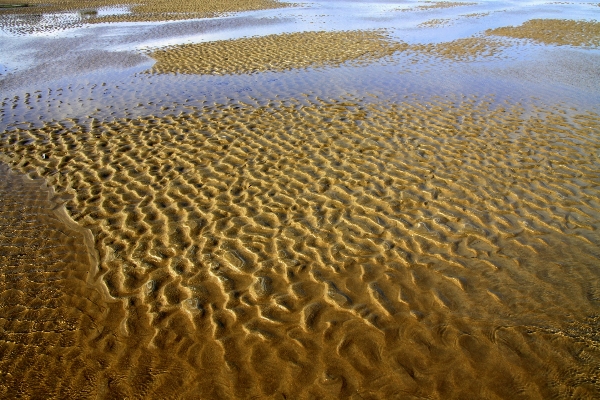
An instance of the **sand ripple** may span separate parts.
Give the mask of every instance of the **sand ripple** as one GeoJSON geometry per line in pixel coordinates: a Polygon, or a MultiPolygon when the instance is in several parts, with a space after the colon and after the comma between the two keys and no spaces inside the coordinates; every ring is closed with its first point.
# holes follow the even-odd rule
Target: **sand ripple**
{"type": "Polygon", "coordinates": [[[273,101],[263,108],[236,102],[205,107],[189,115],[138,118],[88,126],[54,123],[39,129],[6,131],[1,149],[15,169],[48,179],[66,199],[72,218],[95,233],[102,282],[122,310],[120,338],[145,338],[132,359],[127,346],[118,346],[110,353],[121,369],[137,371],[132,383],[118,385],[121,395],[233,397],[347,398],[359,393],[362,397],[505,398],[595,397],[600,394],[598,375],[599,238],[598,115],[554,108],[492,103],[494,99],[467,97],[413,103],[379,104],[352,98],[331,100],[306,97],[302,100],[273,101]],[[144,372],[143,348],[148,348],[152,368],[144,372]]]}
{"type": "Polygon", "coordinates": [[[110,312],[102,292],[87,283],[92,281],[94,259],[86,246],[86,232],[73,223],[68,221],[64,212],[51,198],[47,188],[42,187],[43,181],[25,179],[9,172],[6,165],[0,165],[0,172],[0,290],[0,369],[1,373],[0,398],[14,398],[26,393],[40,398],[55,395],[72,393],[68,385],[83,387],[76,382],[84,377],[72,369],[85,364],[89,353],[86,342],[103,330],[109,332],[110,324],[105,318],[110,312]],[[71,373],[67,380],[63,379],[66,369],[71,373]]]}
{"type": "Polygon", "coordinates": [[[479,59],[502,58],[502,50],[507,48],[511,45],[505,41],[492,39],[483,37],[470,37],[447,42],[420,44],[413,44],[408,47],[408,51],[417,54],[417,58],[421,59],[425,56],[433,56],[444,60],[458,62],[471,62],[479,59]]]}
{"type": "Polygon", "coordinates": [[[514,27],[503,27],[485,31],[489,35],[503,36],[521,39],[528,39],[545,44],[560,45],[583,46],[589,46],[596,47],[600,46],[600,23],[596,21],[581,21],[569,20],[547,19],[534,19],[526,22],[520,26],[514,27]]]}
{"type": "Polygon", "coordinates": [[[151,71],[155,73],[217,74],[237,74],[328,66],[338,66],[348,61],[356,63],[373,61],[390,56],[396,51],[406,49],[408,45],[389,40],[384,31],[346,31],[344,32],[308,32],[273,35],[233,40],[180,45],[154,51],[150,55],[157,60],[151,71]]]}
{"type": "Polygon", "coordinates": [[[384,31],[346,31],[344,32],[306,32],[192,44],[178,45],[154,51],[149,55],[158,61],[149,72],[160,73],[203,74],[207,75],[244,74],[268,71],[282,71],[294,69],[329,67],[336,67],[346,63],[357,65],[379,62],[386,58],[393,63],[392,56],[399,52],[406,52],[414,62],[430,57],[456,62],[469,62],[478,60],[502,57],[502,51],[511,45],[506,41],[484,37],[470,37],[447,42],[420,44],[410,44],[390,40],[384,31]],[[248,52],[249,47],[256,51],[248,52]]]}
{"type": "Polygon", "coordinates": [[[43,0],[31,0],[24,3],[26,7],[3,8],[0,17],[0,27],[10,32],[19,34],[40,33],[81,26],[85,23],[157,21],[181,20],[214,17],[224,15],[228,13],[290,7],[293,3],[286,3],[273,0],[223,0],[217,1],[147,0],[124,6],[130,3],[119,0],[95,0],[91,1],[73,0],[62,0],[50,2],[43,0]],[[126,6],[130,12],[109,12],[126,6]],[[105,12],[99,13],[100,8],[105,12]]]}

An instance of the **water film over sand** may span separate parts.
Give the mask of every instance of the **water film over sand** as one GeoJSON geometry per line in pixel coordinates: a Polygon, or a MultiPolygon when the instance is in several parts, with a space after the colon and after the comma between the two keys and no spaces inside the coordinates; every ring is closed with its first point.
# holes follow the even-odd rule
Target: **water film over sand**
{"type": "MultiPolygon", "coordinates": [[[[303,22],[336,21],[337,4],[290,6],[259,15],[273,22],[253,24],[258,36],[239,29],[250,20],[225,20],[212,31],[221,38],[176,41],[197,23],[170,25],[176,35],[161,37],[156,25],[89,25],[100,39],[89,38],[84,30],[51,39],[28,37],[19,31],[6,40],[30,40],[31,48],[78,42],[78,62],[102,62],[99,49],[109,56],[122,41],[98,45],[108,37],[125,37],[136,45],[119,51],[130,63],[85,68],[69,77],[51,75],[47,84],[32,79],[46,64],[69,60],[69,52],[43,61],[39,55],[13,70],[9,61],[0,81],[7,93],[0,110],[0,398],[299,399],[531,399],[600,397],[600,113],[597,81],[598,22],[582,19],[596,5],[535,5],[524,11],[510,6],[444,2],[374,3],[349,13],[347,30],[308,30],[303,22]],[[538,62],[554,57],[561,70],[539,69],[538,62]],[[542,85],[515,68],[547,78],[542,85]],[[554,19],[567,9],[578,19],[554,19]],[[159,45],[139,39],[152,31],[159,45]],[[575,77],[554,79],[562,71],[575,77]],[[365,12],[381,6],[381,14],[365,12]]],[[[191,3],[189,7],[217,7],[217,3],[191,3]]]]}

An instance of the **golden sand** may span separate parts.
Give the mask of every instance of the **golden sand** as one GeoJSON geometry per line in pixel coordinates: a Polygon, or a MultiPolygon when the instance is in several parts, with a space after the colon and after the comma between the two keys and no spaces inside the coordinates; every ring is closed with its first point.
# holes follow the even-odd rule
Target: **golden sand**
{"type": "Polygon", "coordinates": [[[435,57],[451,61],[467,62],[485,58],[497,58],[501,56],[501,51],[511,45],[505,41],[483,37],[475,37],[455,40],[448,42],[409,45],[403,42],[395,42],[388,38],[384,31],[347,31],[343,32],[306,32],[193,44],[178,45],[153,51],[149,55],[158,61],[149,72],[156,73],[208,74],[238,74],[331,66],[338,66],[345,63],[353,65],[370,63],[393,56],[397,52],[406,52],[414,55],[416,61],[428,57],[435,57]],[[249,52],[250,47],[256,51],[249,52]]]}
{"type": "MultiPolygon", "coordinates": [[[[381,105],[353,98],[326,101],[308,97],[301,100],[274,101],[263,107],[236,102],[202,108],[190,115],[150,117],[80,126],[72,121],[5,133],[0,149],[17,171],[46,178],[68,202],[67,207],[74,220],[95,233],[102,281],[123,312],[120,331],[87,344],[103,350],[101,361],[92,358],[70,365],[75,377],[60,372],[61,388],[72,388],[83,380],[90,394],[115,393],[120,397],[247,398],[408,398],[592,398],[600,395],[598,320],[599,284],[598,271],[598,167],[600,116],[591,113],[571,115],[561,108],[536,108],[471,97],[381,105]]],[[[34,382],[49,382],[58,372],[54,369],[34,369],[26,353],[3,341],[2,362],[21,366],[11,369],[11,386],[24,396],[37,394],[34,382]]],[[[9,302],[4,314],[17,306],[9,302]]]]}
{"type": "Polygon", "coordinates": [[[91,234],[69,220],[63,208],[53,199],[52,192],[43,186],[43,180],[29,180],[9,172],[6,165],[0,164],[0,293],[0,380],[0,398],[14,398],[24,394],[47,398],[55,393],[78,396],[69,386],[77,386],[77,381],[83,378],[80,371],[73,371],[74,366],[87,364],[87,358],[93,351],[88,341],[111,331],[110,305],[106,303],[102,288],[98,289],[92,284],[96,259],[86,246],[86,242],[93,244],[91,234]]]}
{"type": "MultiPolygon", "coordinates": [[[[326,100],[309,95],[259,105],[231,100],[175,116],[150,116],[84,125],[73,119],[3,133],[0,156],[18,175],[0,164],[0,398],[292,398],[296,399],[481,398],[600,398],[600,370],[599,185],[600,115],[556,106],[511,103],[463,95],[398,103],[350,97],[326,100]]],[[[154,51],[154,73],[233,74],[371,63],[403,52],[419,60],[432,57],[456,63],[500,56],[510,42],[506,39],[480,36],[440,43],[410,45],[392,40],[382,31],[300,33],[178,46],[154,51]]],[[[133,19],[179,19],[268,3],[177,4],[155,2],[135,8],[133,19]]],[[[573,44],[581,33],[597,41],[593,27],[550,22],[531,28],[534,19],[521,27],[492,30],[489,35],[557,38],[573,44]]],[[[436,2],[419,6],[422,10],[473,4],[436,2]]],[[[438,18],[422,26],[435,27],[455,20],[438,18]]],[[[51,7],[66,9],[76,3],[64,2],[51,7]]]]}
{"type": "Polygon", "coordinates": [[[502,50],[510,46],[510,44],[504,41],[482,37],[470,37],[472,38],[457,39],[453,41],[447,42],[420,44],[409,45],[408,51],[418,55],[418,59],[424,56],[431,56],[451,61],[460,62],[466,62],[473,61],[484,58],[500,58],[502,50]]]}
{"type": "Polygon", "coordinates": [[[237,0],[205,1],[192,0],[190,1],[150,0],[131,5],[131,13],[99,16],[98,9],[102,7],[118,7],[124,4],[122,0],[93,0],[89,1],[75,0],[65,0],[49,3],[43,0],[33,0],[25,7],[2,8],[0,15],[0,29],[6,30],[14,34],[25,35],[78,27],[88,24],[112,22],[168,21],[214,17],[229,13],[235,12],[287,7],[294,4],[279,2],[275,0],[237,0]]]}
{"type": "Polygon", "coordinates": [[[280,71],[313,67],[338,66],[349,61],[356,63],[368,62],[390,56],[396,51],[407,48],[407,44],[390,41],[384,31],[346,31],[342,32],[308,32],[273,35],[233,40],[180,45],[154,51],[149,55],[157,60],[151,72],[160,73],[210,74],[237,74],[267,71],[280,71]]]}
{"type": "MultiPolygon", "coordinates": [[[[132,13],[128,14],[97,17],[94,11],[100,7],[119,6],[128,3],[121,0],[61,0],[49,2],[45,0],[32,0],[27,2],[28,7],[10,8],[3,9],[3,14],[9,13],[16,14],[37,14],[68,11],[87,11],[85,23],[105,22],[164,21],[211,17],[225,13],[287,7],[292,3],[285,3],[274,0],[229,0],[211,1],[189,0],[146,0],[138,2],[132,6],[132,13]]],[[[5,0],[0,0],[0,4],[14,4],[5,0]]]]}
{"type": "Polygon", "coordinates": [[[485,31],[489,35],[503,36],[520,39],[526,39],[545,44],[558,45],[587,46],[596,47],[600,46],[600,23],[596,21],[581,21],[569,20],[547,19],[535,19],[525,22],[523,25],[515,27],[503,27],[485,31]]]}

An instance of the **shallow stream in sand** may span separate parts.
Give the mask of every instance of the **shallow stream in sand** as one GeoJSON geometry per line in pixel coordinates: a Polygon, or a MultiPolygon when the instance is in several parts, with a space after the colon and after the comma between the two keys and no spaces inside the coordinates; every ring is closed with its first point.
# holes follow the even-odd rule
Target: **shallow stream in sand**
{"type": "Polygon", "coordinates": [[[137,8],[107,3],[65,12],[46,4],[47,13],[0,11],[0,264],[0,397],[104,398],[490,398],[598,398],[600,394],[600,29],[598,4],[583,2],[372,2],[325,1],[295,3],[289,7],[236,12],[179,21],[171,14],[137,14],[137,8]]]}

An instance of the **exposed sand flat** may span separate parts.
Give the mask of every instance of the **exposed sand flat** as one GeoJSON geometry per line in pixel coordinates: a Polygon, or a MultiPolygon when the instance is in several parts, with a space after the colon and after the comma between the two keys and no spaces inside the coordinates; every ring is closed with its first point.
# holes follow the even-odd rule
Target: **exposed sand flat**
{"type": "Polygon", "coordinates": [[[409,45],[408,51],[418,54],[422,59],[422,56],[434,56],[445,60],[466,62],[484,58],[500,58],[502,50],[511,46],[505,41],[492,39],[483,37],[473,37],[469,38],[459,39],[448,42],[421,44],[409,45]]]}
{"type": "Polygon", "coordinates": [[[111,300],[105,292],[107,286],[97,284],[96,257],[86,245],[94,243],[88,232],[70,220],[62,206],[63,201],[40,179],[33,180],[10,171],[5,163],[0,165],[0,398],[123,398],[148,394],[161,398],[184,394],[189,391],[204,398],[229,397],[230,391],[220,389],[214,380],[215,373],[201,373],[188,364],[183,366],[181,357],[150,345],[154,330],[148,325],[147,308],[142,303],[135,312],[129,304],[129,312],[138,313],[139,319],[126,321],[122,302],[111,300]],[[120,379],[126,372],[128,380],[120,379]]]}
{"type": "MultiPolygon", "coordinates": [[[[76,11],[81,13],[85,23],[139,21],[160,21],[188,19],[209,17],[227,13],[275,8],[288,7],[292,3],[285,3],[273,0],[226,0],[212,1],[190,0],[144,0],[131,5],[131,13],[103,16],[98,16],[97,8],[120,6],[128,3],[121,0],[93,0],[89,1],[77,0],[62,0],[49,2],[45,0],[31,0],[26,3],[28,7],[8,8],[2,8],[2,14],[3,24],[11,23],[10,15],[32,15],[39,16],[43,13],[56,13],[68,11],[76,11]]],[[[23,23],[30,24],[32,20],[24,21],[22,17],[12,20],[13,24],[23,23]]],[[[0,0],[0,4],[15,4],[4,0],[0,0]]],[[[57,16],[56,26],[60,26],[60,16],[57,16]]]]}
{"type": "Polygon", "coordinates": [[[289,7],[294,3],[287,3],[274,0],[225,0],[219,1],[181,0],[177,1],[165,0],[151,0],[133,8],[133,14],[128,14],[114,15],[103,17],[95,18],[93,22],[115,22],[138,21],[155,21],[176,20],[212,17],[227,13],[289,7]]]}
{"type": "MultiPolygon", "coordinates": [[[[0,159],[0,230],[0,398],[121,399],[600,399],[600,55],[596,45],[561,46],[490,33],[490,28],[527,25],[536,18],[592,19],[600,9],[589,3],[543,4],[535,0],[470,3],[325,0],[284,9],[223,15],[226,9],[267,3],[148,3],[99,9],[111,1],[36,4],[24,14],[0,9],[0,159]],[[102,21],[188,19],[215,15],[219,18],[127,24],[85,24],[102,21]],[[154,70],[147,54],[158,55],[154,70]]],[[[546,29],[545,36],[564,38],[564,32],[596,38],[589,27],[546,29]]]]}
{"type": "Polygon", "coordinates": [[[371,62],[391,55],[398,50],[406,49],[409,45],[389,40],[384,31],[346,31],[344,32],[308,32],[274,35],[233,40],[181,45],[154,51],[149,55],[157,60],[151,71],[155,73],[222,74],[237,74],[267,71],[279,71],[312,67],[337,66],[349,61],[357,63],[371,62]]]}
{"type": "Polygon", "coordinates": [[[85,231],[67,219],[63,209],[56,209],[57,203],[50,198],[50,191],[42,186],[43,180],[31,180],[10,172],[5,164],[0,164],[0,366],[1,375],[0,398],[13,398],[21,394],[47,398],[53,395],[77,396],[76,388],[81,388],[81,371],[73,370],[87,363],[91,350],[87,341],[110,330],[110,322],[107,318],[109,306],[102,295],[102,290],[96,290],[85,282],[93,281],[93,258],[86,247],[85,231]]]}
{"type": "Polygon", "coordinates": [[[150,52],[150,56],[158,61],[149,72],[156,73],[210,74],[243,74],[268,71],[280,71],[313,67],[336,66],[349,62],[356,64],[373,63],[402,51],[415,54],[417,59],[431,56],[452,61],[468,62],[483,58],[500,57],[501,50],[510,46],[509,42],[485,37],[475,37],[455,40],[448,42],[409,45],[403,42],[391,41],[383,31],[348,31],[344,32],[308,32],[265,36],[261,37],[174,46],[150,52]],[[255,49],[251,52],[246,51],[250,48],[255,49]]]}
{"type": "Polygon", "coordinates": [[[503,27],[486,31],[487,35],[505,36],[520,39],[529,39],[541,43],[553,45],[588,46],[596,47],[600,46],[600,22],[550,19],[534,19],[526,22],[520,26],[514,27],[503,27]]]}
{"type": "MultiPolygon", "coordinates": [[[[592,113],[573,115],[558,107],[494,103],[492,98],[461,97],[401,104],[367,103],[360,99],[289,99],[261,107],[235,102],[203,108],[190,115],[142,118],[88,126],[50,124],[42,129],[6,131],[1,150],[19,171],[45,177],[70,199],[67,207],[75,220],[95,233],[103,280],[112,296],[121,302],[127,338],[144,338],[152,361],[168,354],[170,364],[152,367],[181,374],[179,380],[143,373],[146,397],[232,397],[345,398],[358,392],[362,397],[505,398],[597,397],[600,393],[597,366],[600,361],[597,332],[600,279],[598,275],[598,168],[600,116],[592,113]]],[[[110,360],[126,360],[127,345],[107,350],[110,360]]],[[[118,385],[122,397],[138,395],[138,386],[118,385]]],[[[144,361],[141,357],[115,371],[140,370],[144,361]]]]}

